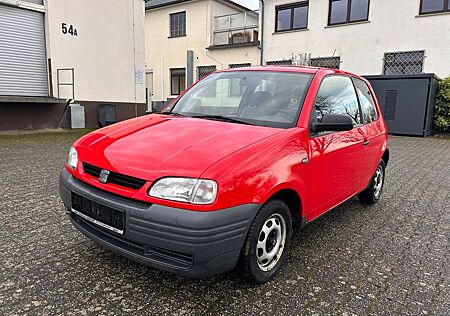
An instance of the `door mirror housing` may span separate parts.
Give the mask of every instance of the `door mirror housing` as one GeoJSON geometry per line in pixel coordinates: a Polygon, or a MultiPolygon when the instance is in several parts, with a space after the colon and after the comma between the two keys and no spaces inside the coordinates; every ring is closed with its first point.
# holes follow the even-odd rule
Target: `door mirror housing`
{"type": "Polygon", "coordinates": [[[312,123],[311,128],[312,132],[323,132],[346,131],[353,130],[354,126],[352,118],[348,115],[342,114],[324,114],[320,123],[316,122],[312,123]]]}

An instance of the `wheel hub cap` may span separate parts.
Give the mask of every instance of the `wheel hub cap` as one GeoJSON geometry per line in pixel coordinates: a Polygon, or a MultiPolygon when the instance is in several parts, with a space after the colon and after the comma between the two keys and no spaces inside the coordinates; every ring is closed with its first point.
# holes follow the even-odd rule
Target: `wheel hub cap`
{"type": "Polygon", "coordinates": [[[381,166],[378,166],[374,178],[374,196],[378,198],[381,192],[381,191],[383,184],[384,177],[383,170],[381,166]]]}
{"type": "Polygon", "coordinates": [[[268,271],[272,269],[278,262],[283,252],[286,236],[286,224],[284,218],[279,214],[274,214],[266,220],[261,229],[259,234],[256,252],[258,265],[261,270],[268,271]]]}

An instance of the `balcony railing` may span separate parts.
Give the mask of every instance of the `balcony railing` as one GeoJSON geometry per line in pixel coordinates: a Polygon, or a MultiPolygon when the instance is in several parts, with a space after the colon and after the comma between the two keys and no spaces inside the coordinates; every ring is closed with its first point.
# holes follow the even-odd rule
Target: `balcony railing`
{"type": "Polygon", "coordinates": [[[249,11],[247,12],[239,13],[214,17],[214,24],[212,46],[234,45],[249,44],[253,43],[256,45],[258,41],[258,11],[249,11]]]}

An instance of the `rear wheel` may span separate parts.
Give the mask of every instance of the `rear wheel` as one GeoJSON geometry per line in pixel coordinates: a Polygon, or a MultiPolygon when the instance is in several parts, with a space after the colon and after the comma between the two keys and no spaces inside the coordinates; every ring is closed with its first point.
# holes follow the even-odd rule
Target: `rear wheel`
{"type": "Polygon", "coordinates": [[[384,184],[385,172],[385,164],[383,160],[381,160],[374,174],[368,187],[358,195],[360,202],[366,204],[372,204],[376,203],[379,199],[381,195],[384,184]]]}
{"type": "Polygon", "coordinates": [[[292,231],[292,225],[290,211],[287,205],[282,200],[272,200],[263,205],[257,214],[250,228],[245,242],[241,251],[238,267],[249,280],[258,283],[263,283],[269,281],[279,271],[287,257],[288,248],[289,248],[292,231]]]}

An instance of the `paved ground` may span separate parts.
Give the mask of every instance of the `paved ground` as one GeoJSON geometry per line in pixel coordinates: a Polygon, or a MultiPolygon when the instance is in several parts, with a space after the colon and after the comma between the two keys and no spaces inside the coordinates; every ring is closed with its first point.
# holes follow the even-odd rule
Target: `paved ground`
{"type": "Polygon", "coordinates": [[[391,137],[391,157],[384,194],[380,203],[372,207],[363,207],[354,199],[324,216],[295,235],[287,266],[275,280],[263,286],[252,286],[241,280],[236,272],[204,280],[192,280],[159,271],[134,263],[102,249],[75,230],[65,216],[57,191],[58,173],[63,164],[68,147],[81,134],[73,133],[0,136],[0,272],[0,315],[21,314],[122,314],[126,312],[175,315],[198,314],[284,314],[327,315],[331,314],[352,315],[382,314],[387,315],[450,315],[450,140],[395,137],[391,137]]]}

